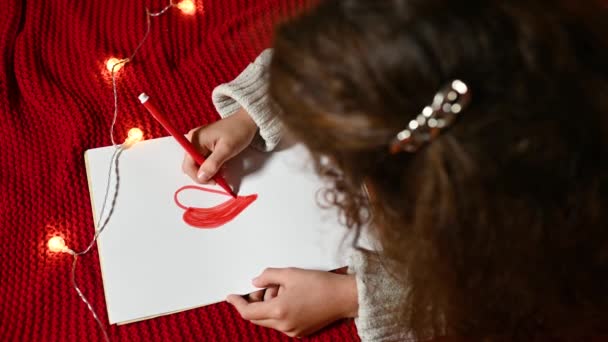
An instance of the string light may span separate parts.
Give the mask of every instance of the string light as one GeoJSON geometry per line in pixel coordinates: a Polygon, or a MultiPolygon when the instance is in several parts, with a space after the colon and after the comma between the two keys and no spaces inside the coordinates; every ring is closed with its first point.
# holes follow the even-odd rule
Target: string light
{"type": "Polygon", "coordinates": [[[65,244],[65,240],[60,236],[54,236],[49,239],[47,246],[51,252],[60,252],[72,254],[73,258],[71,273],[71,282],[73,287],[82,301],[86,304],[93,317],[102,331],[105,341],[110,342],[109,336],[107,330],[94,309],[76,282],[76,269],[78,257],[87,254],[92,248],[107,225],[114,209],[118,193],[119,179],[120,181],[118,163],[120,154],[126,149],[120,146],[114,150],[111,158],[108,173],[104,198],[101,211],[96,226],[100,228],[95,230],[94,236],[87,247],[83,251],[77,252],[71,249],[65,244]],[[107,202],[110,193],[109,189],[112,170],[114,167],[116,183],[112,202],[108,213],[102,223],[107,202]]]}
{"type": "Polygon", "coordinates": [[[86,248],[78,253],[67,246],[63,237],[57,235],[50,238],[47,243],[48,250],[54,253],[67,253],[73,255],[73,261],[71,271],[71,280],[73,287],[82,301],[86,304],[93,317],[102,331],[105,341],[110,342],[107,330],[94,309],[77,284],[75,274],[78,257],[87,254],[95,244],[99,236],[106,227],[111,217],[115,207],[117,198],[120,178],[118,165],[120,156],[125,150],[144,139],[144,135],[142,130],[136,127],[129,130],[127,137],[122,145],[116,143],[114,137],[114,129],[118,115],[118,95],[116,83],[116,73],[133,60],[151,32],[151,18],[161,16],[174,7],[178,8],[184,15],[195,15],[197,8],[193,0],[184,0],[178,3],[173,0],[169,0],[169,4],[161,10],[157,12],[152,12],[146,7],[146,30],[144,35],[130,56],[122,59],[115,57],[108,58],[105,62],[105,67],[111,74],[114,103],[114,110],[113,117],[110,129],[110,136],[112,144],[115,148],[110,160],[104,198],[100,214],[96,223],[96,228],[94,236],[86,248]],[[108,209],[107,215],[104,216],[107,202],[109,198],[112,170],[114,170],[115,176],[115,185],[111,203],[108,209]]]}
{"type": "Polygon", "coordinates": [[[141,129],[137,128],[131,128],[128,132],[128,139],[138,142],[142,140],[143,136],[143,132],[141,129]]]}
{"type": "Polygon", "coordinates": [[[48,248],[51,252],[57,253],[62,252],[67,252],[68,249],[65,243],[65,240],[60,236],[54,236],[49,239],[47,244],[48,248]]]}
{"type": "Polygon", "coordinates": [[[123,148],[126,149],[143,140],[143,132],[141,129],[134,127],[136,128],[131,128],[128,132],[128,136],[123,144],[123,148]]]}
{"type": "Polygon", "coordinates": [[[164,14],[172,8],[177,7],[182,10],[183,13],[190,14],[194,14],[196,11],[196,6],[193,0],[184,0],[176,4],[174,0],[170,0],[168,5],[159,11],[157,12],[152,12],[146,7],[146,30],[144,35],[132,53],[128,58],[119,59],[114,56],[106,61],[106,68],[111,74],[112,84],[114,99],[114,112],[113,119],[111,124],[110,133],[111,142],[115,147],[119,147],[114,138],[114,128],[118,115],[118,95],[116,81],[116,74],[121,68],[125,66],[133,60],[149,36],[151,29],[151,18],[160,16],[164,14]]]}
{"type": "Polygon", "coordinates": [[[195,3],[191,0],[184,0],[182,1],[176,5],[177,8],[187,15],[194,15],[196,12],[196,7],[195,3]]]}
{"type": "Polygon", "coordinates": [[[111,57],[106,61],[105,66],[106,64],[106,69],[110,72],[117,72],[129,61],[126,59],[119,59],[115,57],[111,57]]]}

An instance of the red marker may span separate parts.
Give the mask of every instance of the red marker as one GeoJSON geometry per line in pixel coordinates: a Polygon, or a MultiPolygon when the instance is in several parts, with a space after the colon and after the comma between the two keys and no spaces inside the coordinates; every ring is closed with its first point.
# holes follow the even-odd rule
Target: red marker
{"type": "MultiPolygon", "coordinates": [[[[140,101],[144,106],[152,115],[177,141],[190,155],[194,159],[197,164],[201,165],[206,160],[196,149],[193,144],[175,129],[175,128],[152,102],[147,94],[143,93],[138,96],[140,101]]],[[[218,173],[213,178],[217,184],[223,188],[229,194],[236,199],[236,196],[223,177],[218,173]]]]}

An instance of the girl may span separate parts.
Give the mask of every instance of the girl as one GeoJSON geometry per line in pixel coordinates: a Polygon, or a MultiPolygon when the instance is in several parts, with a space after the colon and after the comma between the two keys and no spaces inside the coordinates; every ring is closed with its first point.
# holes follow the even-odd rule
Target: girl
{"type": "Polygon", "coordinates": [[[232,296],[228,298],[245,319],[296,336],[307,335],[342,317],[355,317],[362,341],[397,341],[448,336],[472,340],[530,340],[549,337],[579,340],[584,335],[603,333],[608,313],[608,121],[608,31],[606,7],[592,1],[408,0],[357,1],[353,0],[327,0],[310,13],[282,26],[278,31],[273,52],[267,50],[236,79],[215,89],[212,98],[224,120],[192,131],[190,137],[209,157],[199,170],[187,155],[183,170],[201,183],[209,180],[225,161],[237,154],[252,142],[269,151],[277,144],[282,130],[287,130],[310,148],[319,173],[333,180],[332,198],[348,219],[348,226],[358,231],[368,218],[382,250],[376,254],[360,249],[353,255],[349,275],[294,269],[268,269],[252,282],[268,290],[246,297],[232,296]],[[328,157],[332,166],[321,163],[328,157]]]}

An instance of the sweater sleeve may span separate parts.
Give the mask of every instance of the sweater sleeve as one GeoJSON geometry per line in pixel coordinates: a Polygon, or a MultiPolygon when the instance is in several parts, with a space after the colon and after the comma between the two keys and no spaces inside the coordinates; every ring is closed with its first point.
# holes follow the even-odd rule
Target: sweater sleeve
{"type": "Polygon", "coordinates": [[[408,329],[400,325],[395,318],[399,312],[401,300],[406,294],[406,290],[389,274],[376,252],[361,250],[354,250],[351,256],[349,272],[355,274],[357,287],[359,305],[358,316],[355,320],[358,332],[362,342],[416,341],[408,329]]]}
{"type": "Polygon", "coordinates": [[[212,93],[212,101],[217,111],[223,119],[235,113],[241,106],[245,109],[259,128],[259,134],[254,140],[253,145],[261,150],[268,151],[272,150],[278,143],[281,137],[282,126],[276,115],[279,109],[277,105],[273,102],[268,93],[268,76],[267,69],[271,61],[273,52],[270,48],[260,54],[254,62],[250,64],[233,81],[217,86],[212,93]]]}

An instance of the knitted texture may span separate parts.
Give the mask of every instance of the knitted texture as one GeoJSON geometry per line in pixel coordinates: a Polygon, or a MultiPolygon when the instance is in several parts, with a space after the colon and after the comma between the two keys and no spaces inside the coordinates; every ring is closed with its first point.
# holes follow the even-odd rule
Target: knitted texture
{"type": "MultiPolygon", "coordinates": [[[[151,0],[93,0],[81,1],[63,0],[43,1],[3,0],[0,29],[0,341],[102,341],[102,334],[85,305],[78,297],[70,283],[71,256],[64,254],[54,254],[47,251],[46,242],[54,234],[61,234],[72,249],[83,250],[92,237],[94,228],[83,155],[86,149],[110,145],[109,130],[113,113],[113,100],[110,76],[103,64],[108,57],[124,58],[133,51],[145,32],[146,23],[145,6],[156,12],[169,1],[151,0]]],[[[119,112],[115,133],[117,141],[123,141],[130,127],[141,127],[148,139],[166,135],[163,129],[138,102],[137,95],[144,91],[170,109],[171,118],[177,129],[185,133],[191,128],[217,120],[218,116],[211,102],[211,92],[215,86],[231,80],[271,43],[273,24],[311,6],[311,0],[197,0],[198,15],[188,17],[175,8],[162,17],[153,18],[150,36],[132,62],[119,71],[117,77],[119,112]]],[[[112,341],[286,341],[291,339],[278,332],[248,323],[227,303],[210,306],[128,325],[107,327],[112,341]]],[[[102,320],[108,324],[97,249],[79,259],[76,279],[102,320]]],[[[344,320],[305,340],[316,341],[357,341],[358,337],[353,322],[344,320]]]]}
{"type": "Polygon", "coordinates": [[[277,116],[279,112],[279,107],[272,100],[268,92],[268,67],[272,58],[273,49],[266,49],[241,74],[232,81],[228,83],[220,85],[213,90],[212,95],[212,100],[217,111],[223,119],[233,114],[240,108],[244,108],[251,117],[259,129],[258,133],[252,144],[255,147],[265,151],[270,151],[276,147],[280,140],[282,135],[282,125],[277,116]]]}

